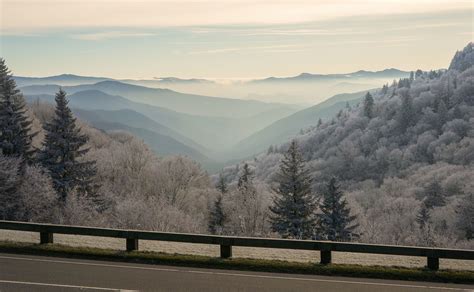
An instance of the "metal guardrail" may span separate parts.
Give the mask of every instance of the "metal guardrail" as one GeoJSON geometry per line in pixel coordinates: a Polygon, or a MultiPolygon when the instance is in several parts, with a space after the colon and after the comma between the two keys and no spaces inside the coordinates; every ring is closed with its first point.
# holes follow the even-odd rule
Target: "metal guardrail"
{"type": "Polygon", "coordinates": [[[88,227],[9,221],[0,221],[0,229],[35,232],[40,232],[40,244],[53,243],[53,233],[63,234],[120,238],[126,239],[126,251],[138,250],[138,240],[151,240],[219,245],[221,258],[227,258],[232,257],[232,246],[286,249],[307,250],[319,250],[321,254],[321,264],[331,264],[332,252],[344,252],[412,256],[427,257],[427,267],[432,270],[439,270],[439,258],[467,260],[474,260],[474,250],[451,249],[407,246],[383,245],[340,242],[303,240],[262,238],[225,236],[161,232],[88,227]]]}

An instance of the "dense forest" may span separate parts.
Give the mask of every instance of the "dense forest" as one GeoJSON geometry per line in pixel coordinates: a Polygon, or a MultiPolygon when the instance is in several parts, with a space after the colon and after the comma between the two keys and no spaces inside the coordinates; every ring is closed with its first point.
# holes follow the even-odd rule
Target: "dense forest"
{"type": "Polygon", "coordinates": [[[75,119],[68,105],[67,93],[61,90],[56,94],[55,107],[38,101],[26,104],[3,59],[0,64],[0,215],[1,219],[168,231],[193,232],[237,235],[340,240],[355,240],[364,242],[473,248],[474,244],[474,54],[472,42],[463,51],[457,52],[447,70],[413,72],[410,78],[397,80],[366,96],[358,106],[348,106],[332,119],[323,121],[315,118],[314,126],[302,130],[299,136],[286,144],[274,146],[252,159],[224,168],[220,174],[210,176],[197,162],[181,156],[158,157],[145,143],[129,133],[121,131],[104,132],[75,119]]]}

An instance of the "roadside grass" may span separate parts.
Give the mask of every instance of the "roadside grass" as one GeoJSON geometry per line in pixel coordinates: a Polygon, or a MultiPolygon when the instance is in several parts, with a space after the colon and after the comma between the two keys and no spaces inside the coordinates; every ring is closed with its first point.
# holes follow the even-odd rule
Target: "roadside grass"
{"type": "Polygon", "coordinates": [[[413,268],[389,266],[369,266],[341,264],[322,265],[318,263],[309,263],[259,259],[238,258],[224,259],[213,257],[194,255],[172,254],[148,251],[136,251],[130,252],[107,249],[84,247],[74,247],[56,244],[50,244],[44,245],[28,243],[22,243],[7,241],[0,241],[0,252],[21,254],[62,257],[81,259],[87,259],[117,261],[135,263],[154,264],[191,267],[249,271],[285,273],[333,276],[340,276],[383,279],[436,282],[467,284],[474,284],[474,271],[467,271],[447,269],[436,271],[432,271],[425,268],[413,268]]]}

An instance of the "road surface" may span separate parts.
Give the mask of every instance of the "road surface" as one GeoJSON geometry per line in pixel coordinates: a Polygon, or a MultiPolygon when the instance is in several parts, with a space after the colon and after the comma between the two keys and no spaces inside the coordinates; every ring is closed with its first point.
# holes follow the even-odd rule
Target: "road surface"
{"type": "Polygon", "coordinates": [[[341,277],[330,277],[288,274],[238,271],[205,269],[138,264],[49,257],[31,256],[0,253],[0,292],[15,291],[227,291],[336,291],[340,292],[349,291],[382,291],[386,292],[399,291],[474,291],[474,286],[448,284],[351,278],[341,277]]]}

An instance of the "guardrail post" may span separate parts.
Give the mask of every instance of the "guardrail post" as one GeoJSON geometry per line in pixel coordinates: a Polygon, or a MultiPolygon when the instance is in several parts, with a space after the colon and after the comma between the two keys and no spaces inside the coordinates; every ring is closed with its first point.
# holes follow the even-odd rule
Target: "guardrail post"
{"type": "Polygon", "coordinates": [[[325,265],[326,264],[330,264],[332,261],[332,257],[331,250],[321,250],[320,253],[320,259],[321,257],[320,263],[325,265]]]}
{"type": "Polygon", "coordinates": [[[223,258],[228,258],[232,257],[232,246],[230,245],[220,245],[220,257],[223,258]]]}
{"type": "Polygon", "coordinates": [[[138,239],[132,238],[127,238],[126,241],[126,249],[129,253],[131,251],[138,250],[138,239]]]}
{"type": "Polygon", "coordinates": [[[52,244],[53,242],[53,233],[44,232],[40,232],[40,244],[52,244]]]}
{"type": "Polygon", "coordinates": [[[431,270],[438,270],[439,268],[439,258],[437,257],[432,257],[428,256],[427,259],[427,267],[431,270]]]}

